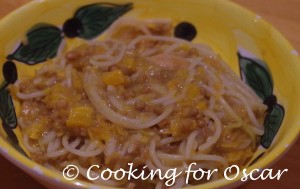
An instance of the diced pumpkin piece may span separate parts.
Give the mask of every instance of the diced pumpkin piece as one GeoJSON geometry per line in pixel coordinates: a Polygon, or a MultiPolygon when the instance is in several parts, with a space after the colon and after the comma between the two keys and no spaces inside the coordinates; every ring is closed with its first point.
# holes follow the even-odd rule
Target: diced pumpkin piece
{"type": "Polygon", "coordinates": [[[121,70],[112,70],[114,71],[104,73],[102,77],[103,82],[107,85],[115,86],[120,85],[124,83],[125,83],[125,78],[121,70]]]}
{"type": "Polygon", "coordinates": [[[126,57],[121,63],[122,67],[123,66],[130,71],[134,71],[132,72],[136,71],[137,62],[135,61],[133,57],[126,57]]]}
{"type": "Polygon", "coordinates": [[[190,83],[187,87],[187,91],[186,95],[187,93],[187,98],[189,99],[193,99],[199,96],[200,94],[200,89],[196,84],[192,83],[191,85],[190,83]]]}
{"type": "Polygon", "coordinates": [[[35,123],[26,128],[26,132],[29,138],[35,140],[37,140],[41,138],[43,133],[47,131],[46,122],[47,121],[41,121],[37,123],[35,123]]]}
{"type": "Polygon", "coordinates": [[[79,127],[84,128],[89,127],[92,125],[93,121],[93,115],[94,111],[91,107],[87,106],[78,106],[80,107],[75,107],[71,108],[69,116],[66,122],[67,127],[79,127]]]}
{"type": "Polygon", "coordinates": [[[196,106],[197,109],[201,111],[203,111],[207,109],[207,103],[204,101],[200,101],[196,106]]]}

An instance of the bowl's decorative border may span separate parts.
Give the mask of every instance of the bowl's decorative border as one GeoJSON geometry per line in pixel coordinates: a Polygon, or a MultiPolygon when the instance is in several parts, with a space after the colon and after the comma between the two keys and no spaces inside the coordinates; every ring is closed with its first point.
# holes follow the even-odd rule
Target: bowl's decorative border
{"type": "MultiPolygon", "coordinates": [[[[20,147],[19,142],[13,130],[17,127],[17,119],[14,106],[13,101],[7,86],[16,82],[18,77],[17,70],[14,60],[29,65],[34,65],[55,57],[64,37],[71,38],[78,37],[87,40],[93,39],[102,33],[115,21],[121,16],[129,11],[134,7],[132,3],[120,5],[109,3],[97,3],[95,4],[87,5],[80,8],[76,11],[73,17],[67,20],[63,25],[62,29],[53,25],[45,23],[39,23],[32,27],[26,34],[26,40],[21,42],[18,47],[14,52],[7,56],[7,60],[3,65],[3,72],[4,80],[0,87],[0,116],[2,120],[2,126],[8,137],[8,141],[19,151],[28,157],[22,148],[20,147]]],[[[244,82],[249,85],[264,102],[268,106],[267,115],[264,121],[265,132],[261,139],[261,144],[265,149],[269,148],[281,125],[284,117],[284,109],[281,105],[277,103],[277,99],[273,92],[274,85],[271,74],[266,64],[261,60],[244,57],[238,52],[240,72],[241,77],[244,82]]],[[[193,25],[187,22],[183,22],[175,27],[174,35],[183,39],[192,40],[197,34],[196,29],[193,25]]],[[[250,165],[251,165],[264,155],[264,152],[254,158],[250,165]]]]}

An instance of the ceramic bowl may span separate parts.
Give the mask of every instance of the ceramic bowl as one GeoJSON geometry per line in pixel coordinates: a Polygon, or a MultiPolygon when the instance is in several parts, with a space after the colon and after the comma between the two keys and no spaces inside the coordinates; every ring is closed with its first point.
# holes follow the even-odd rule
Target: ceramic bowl
{"type": "MultiPolygon", "coordinates": [[[[106,6],[101,0],[41,0],[33,1],[13,12],[0,21],[0,66],[4,68],[0,78],[1,87],[0,94],[0,112],[2,123],[0,130],[0,153],[10,161],[49,188],[71,189],[106,189],[110,187],[97,186],[78,180],[69,181],[63,178],[61,173],[54,172],[36,163],[26,156],[27,152],[22,143],[22,139],[17,121],[18,113],[20,104],[8,91],[9,84],[20,78],[33,74],[45,60],[55,58],[57,51],[63,42],[71,43],[78,38],[85,40],[97,39],[115,21],[121,17],[144,19],[149,18],[165,18],[170,19],[175,23],[186,21],[194,24],[197,30],[197,35],[194,41],[207,44],[213,48],[232,68],[259,96],[270,108],[264,124],[265,132],[257,151],[249,163],[248,170],[267,168],[287,151],[296,139],[299,132],[300,118],[300,84],[297,79],[300,74],[300,64],[299,55],[280,33],[260,17],[229,1],[219,0],[183,0],[179,1],[167,0],[109,0],[110,5],[119,10],[110,15],[96,16],[81,13],[100,9],[106,6]],[[76,32],[76,19],[81,20],[87,32],[76,32]],[[29,43],[31,47],[25,45],[29,43]]],[[[240,177],[232,180],[223,179],[198,186],[193,186],[188,189],[211,188],[232,188],[241,184],[240,177]]]]}

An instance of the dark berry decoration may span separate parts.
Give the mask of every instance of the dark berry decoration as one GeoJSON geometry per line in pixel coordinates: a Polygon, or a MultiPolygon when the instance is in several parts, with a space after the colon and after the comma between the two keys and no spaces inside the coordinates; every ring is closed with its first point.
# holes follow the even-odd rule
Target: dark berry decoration
{"type": "Polygon", "coordinates": [[[268,106],[268,110],[269,112],[272,111],[273,107],[277,104],[277,97],[274,95],[270,95],[269,97],[265,99],[264,104],[268,106]]]}
{"type": "Polygon", "coordinates": [[[83,29],[82,21],[77,18],[70,18],[72,19],[69,19],[64,23],[63,27],[63,31],[66,36],[70,38],[74,38],[78,36],[83,29]]]}
{"type": "Polygon", "coordinates": [[[183,39],[190,41],[191,41],[195,38],[197,34],[197,30],[196,30],[195,26],[188,22],[182,22],[180,23],[175,27],[174,34],[175,37],[183,39]]]}
{"type": "Polygon", "coordinates": [[[4,63],[3,68],[3,75],[5,79],[8,84],[14,84],[18,77],[16,65],[12,61],[8,61],[4,63]]]}

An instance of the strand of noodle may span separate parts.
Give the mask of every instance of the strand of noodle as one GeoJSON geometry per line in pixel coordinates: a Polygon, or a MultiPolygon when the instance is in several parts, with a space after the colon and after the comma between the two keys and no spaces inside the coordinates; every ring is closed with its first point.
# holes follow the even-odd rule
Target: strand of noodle
{"type": "Polygon", "coordinates": [[[142,41],[145,40],[159,41],[166,42],[171,42],[175,43],[178,42],[184,44],[190,45],[190,43],[184,40],[178,38],[174,38],[161,36],[145,35],[141,36],[140,36],[133,40],[131,42],[128,46],[127,49],[134,49],[135,46],[142,41]]]}
{"type": "Polygon", "coordinates": [[[57,53],[56,57],[63,57],[65,46],[66,48],[66,41],[64,40],[63,39],[57,51],[57,53]]]}
{"type": "Polygon", "coordinates": [[[182,93],[176,97],[169,100],[162,104],[165,106],[167,106],[173,104],[177,101],[179,101],[184,98],[186,93],[188,84],[190,84],[194,79],[194,75],[195,77],[196,70],[194,69],[197,64],[196,63],[192,63],[189,67],[189,71],[187,79],[185,81],[184,88],[182,89],[182,93]]]}
{"type": "Polygon", "coordinates": [[[45,81],[46,86],[48,86],[48,87],[54,84],[56,80],[56,77],[53,77],[49,78],[49,79],[45,81]]]}
{"type": "Polygon", "coordinates": [[[174,98],[174,92],[170,92],[169,94],[160,98],[155,99],[151,101],[151,103],[156,104],[162,104],[170,101],[171,100],[175,101],[174,100],[173,96],[174,98]]]}
{"type": "Polygon", "coordinates": [[[214,96],[211,96],[209,100],[209,103],[208,110],[213,111],[215,107],[216,101],[214,96]]]}
{"type": "Polygon", "coordinates": [[[118,42],[119,47],[119,49],[120,47],[119,52],[116,56],[112,57],[112,59],[104,61],[99,61],[94,58],[96,57],[97,59],[97,55],[94,56],[90,58],[89,62],[93,65],[101,68],[102,67],[108,67],[113,65],[119,62],[123,59],[124,56],[126,51],[126,47],[124,43],[118,42]]]}
{"type": "Polygon", "coordinates": [[[192,148],[193,144],[197,141],[195,139],[200,132],[199,130],[196,130],[194,131],[188,136],[185,149],[185,158],[188,159],[190,158],[192,152],[192,148]]]}
{"type": "Polygon", "coordinates": [[[78,149],[81,151],[87,151],[87,148],[90,142],[89,139],[84,139],[84,144],[78,149]]]}
{"type": "Polygon", "coordinates": [[[163,181],[160,181],[156,184],[155,189],[162,189],[163,183],[163,181]]]}
{"type": "Polygon", "coordinates": [[[136,81],[137,80],[139,76],[139,72],[138,71],[130,77],[131,81],[136,81]]]}
{"type": "Polygon", "coordinates": [[[116,139],[112,138],[108,141],[108,142],[105,147],[104,153],[106,157],[110,155],[115,152],[116,152],[116,146],[117,142],[116,139]]]}
{"type": "Polygon", "coordinates": [[[257,96],[254,92],[254,94],[249,94],[249,92],[247,96],[244,92],[248,90],[242,90],[239,85],[235,85],[231,87],[227,86],[226,85],[226,90],[229,91],[231,92],[229,93],[239,93],[244,97],[246,98],[248,103],[252,105],[250,106],[255,106],[262,109],[266,109],[266,106],[263,104],[261,99],[257,100],[258,97],[257,96]]]}
{"type": "Polygon", "coordinates": [[[139,97],[135,97],[135,98],[128,100],[125,102],[127,105],[132,105],[139,100],[141,99],[139,97]]]}
{"type": "Polygon", "coordinates": [[[182,141],[179,146],[179,152],[182,154],[184,154],[186,145],[186,141],[182,141]]]}
{"type": "Polygon", "coordinates": [[[27,127],[27,126],[24,122],[22,118],[23,117],[16,118],[18,119],[18,125],[23,129],[27,127]]]}
{"type": "Polygon", "coordinates": [[[155,83],[154,85],[154,83],[150,83],[150,88],[154,91],[161,94],[165,94],[167,92],[165,87],[161,85],[155,83]]]}
{"type": "Polygon", "coordinates": [[[159,145],[163,146],[171,143],[180,141],[182,139],[176,139],[173,137],[170,137],[162,139],[159,141],[159,145]]]}
{"type": "Polygon", "coordinates": [[[185,177],[184,176],[180,176],[180,177],[176,179],[175,183],[176,184],[171,187],[174,189],[181,189],[184,185],[185,187],[185,177]]]}
{"type": "Polygon", "coordinates": [[[219,103],[226,109],[226,112],[229,112],[230,115],[234,117],[237,121],[240,121],[241,119],[236,113],[230,106],[227,102],[223,97],[219,97],[221,98],[218,98],[219,103]]]}
{"type": "Polygon", "coordinates": [[[115,50],[117,50],[118,44],[115,43],[119,43],[114,40],[109,40],[111,41],[106,41],[97,43],[97,46],[101,46],[105,48],[106,52],[102,54],[101,54],[94,55],[90,58],[96,60],[103,59],[107,59],[111,58],[112,55],[115,50]],[[111,42],[112,42],[112,46],[110,48],[108,44],[105,44],[111,42]]]}
{"type": "Polygon", "coordinates": [[[40,84],[42,82],[42,78],[38,77],[36,78],[31,82],[35,85],[40,84]]]}
{"type": "Polygon", "coordinates": [[[77,149],[72,147],[69,143],[68,140],[69,138],[66,134],[62,139],[62,143],[65,149],[71,153],[82,157],[91,157],[96,156],[102,153],[103,152],[99,149],[95,149],[97,150],[86,152],[88,151],[77,150],[77,149]]]}
{"type": "Polygon", "coordinates": [[[149,153],[153,163],[160,169],[163,171],[167,171],[167,170],[171,168],[169,167],[164,166],[157,156],[157,153],[155,149],[156,147],[155,142],[156,144],[156,140],[154,139],[152,139],[149,146],[149,153]]]}
{"type": "Polygon", "coordinates": [[[60,62],[59,65],[64,68],[66,66],[67,62],[67,61],[65,57],[63,57],[60,62]]]}
{"type": "Polygon", "coordinates": [[[66,81],[64,82],[66,82],[66,86],[70,88],[72,87],[72,64],[68,64],[66,67],[65,72],[66,77],[66,81]]]}
{"type": "Polygon", "coordinates": [[[213,136],[207,138],[206,142],[198,147],[199,152],[200,151],[204,151],[214,144],[218,141],[221,135],[222,129],[222,127],[221,122],[215,113],[211,111],[204,111],[203,114],[208,117],[212,119],[213,119],[215,127],[215,132],[213,136]]]}
{"type": "Polygon", "coordinates": [[[57,137],[54,141],[50,141],[48,144],[47,148],[47,152],[52,152],[56,150],[60,147],[60,142],[58,138],[57,137]]]}
{"type": "Polygon", "coordinates": [[[258,135],[262,135],[264,133],[263,129],[258,129],[261,127],[258,122],[255,116],[253,111],[249,105],[247,101],[244,97],[237,93],[232,93],[229,91],[228,90],[226,94],[237,98],[243,103],[249,117],[251,121],[256,128],[254,128],[254,131],[257,132],[258,135]]]}
{"type": "Polygon", "coordinates": [[[152,56],[160,52],[158,51],[161,49],[156,48],[145,50],[139,54],[143,57],[147,57],[152,56]]]}
{"type": "Polygon", "coordinates": [[[172,154],[166,153],[159,151],[156,152],[158,157],[161,159],[167,160],[170,161],[170,160],[173,161],[182,161],[184,160],[184,156],[180,154],[172,154]]]}
{"type": "MultiPolygon", "coordinates": [[[[222,96],[219,96],[218,100],[221,105],[225,108],[228,113],[229,111],[229,114],[233,116],[235,119],[240,120],[239,116],[237,115],[227,102],[222,96]]],[[[197,84],[206,91],[209,92],[213,97],[213,95],[218,94],[215,90],[208,86],[202,83],[197,84]]],[[[210,103],[210,105],[209,109],[213,111],[214,103],[212,108],[211,106],[212,106],[211,104],[213,103],[210,103]]]]}
{"type": "Polygon", "coordinates": [[[164,119],[171,114],[174,108],[174,106],[169,106],[165,108],[164,112],[160,115],[156,117],[152,118],[149,118],[146,120],[130,118],[121,115],[110,108],[106,105],[106,103],[95,90],[95,80],[93,80],[91,75],[90,75],[86,73],[84,75],[84,81],[87,83],[84,83],[84,87],[87,94],[92,103],[97,111],[100,113],[107,119],[114,123],[129,129],[144,129],[152,126],[155,125],[164,119]]]}
{"type": "Polygon", "coordinates": [[[54,131],[50,131],[44,136],[43,137],[41,140],[41,143],[44,144],[46,144],[53,140],[56,136],[56,133],[54,131]]]}
{"type": "Polygon", "coordinates": [[[47,152],[46,155],[46,157],[51,158],[56,158],[63,155],[67,154],[67,151],[65,149],[61,149],[61,150],[51,152],[47,152]]]}
{"type": "Polygon", "coordinates": [[[86,151],[91,151],[97,148],[98,144],[98,142],[96,141],[94,141],[90,143],[89,144],[86,149],[86,151]]]}
{"type": "Polygon", "coordinates": [[[125,156],[128,149],[129,142],[127,141],[126,141],[122,148],[119,152],[119,153],[121,156],[125,156]]]}
{"type": "MultiPolygon", "coordinates": [[[[123,104],[112,94],[113,95],[108,95],[108,98],[111,104],[116,108],[120,110],[123,110],[124,108],[123,104]]],[[[112,86],[108,86],[107,89],[109,92],[115,93],[115,88],[112,86]]]]}
{"type": "Polygon", "coordinates": [[[249,139],[246,140],[242,143],[239,145],[238,149],[241,150],[245,149],[253,142],[249,139]]]}
{"type": "Polygon", "coordinates": [[[199,154],[198,154],[193,154],[190,159],[196,161],[211,161],[220,162],[224,167],[228,167],[229,164],[228,163],[226,159],[220,156],[216,155],[199,154]]]}
{"type": "Polygon", "coordinates": [[[36,71],[36,75],[45,75],[43,74],[51,72],[53,73],[57,73],[55,72],[60,71],[64,69],[65,68],[60,65],[54,64],[47,64],[45,65],[41,68],[36,71]]]}
{"type": "Polygon", "coordinates": [[[72,148],[76,148],[81,142],[80,138],[76,138],[75,140],[70,143],[70,145],[72,148]]]}
{"type": "Polygon", "coordinates": [[[34,99],[32,98],[37,98],[45,96],[50,92],[46,89],[47,90],[32,92],[34,93],[27,93],[27,94],[19,92],[16,93],[17,97],[23,100],[34,99]]]}
{"type": "Polygon", "coordinates": [[[23,144],[29,152],[34,153],[34,154],[40,152],[40,149],[36,147],[31,147],[31,145],[29,143],[29,139],[27,134],[24,134],[23,137],[23,144]]]}
{"type": "Polygon", "coordinates": [[[174,51],[178,48],[180,47],[181,43],[178,42],[165,49],[164,54],[169,54],[174,51]]]}
{"type": "Polygon", "coordinates": [[[127,151],[129,154],[133,152],[136,148],[137,147],[135,143],[131,142],[128,146],[127,151]]]}

